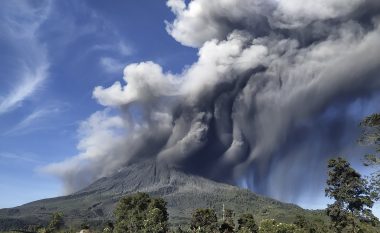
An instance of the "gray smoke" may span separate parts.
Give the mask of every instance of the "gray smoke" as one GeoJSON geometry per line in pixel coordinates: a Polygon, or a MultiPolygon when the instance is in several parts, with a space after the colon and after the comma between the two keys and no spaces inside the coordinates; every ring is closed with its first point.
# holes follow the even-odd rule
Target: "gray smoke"
{"type": "Polygon", "coordinates": [[[322,189],[327,157],[343,153],[351,153],[358,150],[353,145],[357,136],[357,121],[365,114],[379,109],[380,77],[380,2],[376,0],[209,0],[194,0],[187,4],[184,0],[168,0],[167,4],[176,16],[174,22],[167,22],[167,31],[176,40],[184,45],[199,48],[199,60],[178,74],[163,71],[159,65],[149,62],[128,65],[125,69],[123,83],[117,82],[110,87],[96,87],[93,94],[99,103],[105,106],[105,110],[94,114],[79,129],[81,140],[78,147],[82,153],[66,161],[50,165],[44,169],[63,178],[67,192],[72,192],[98,178],[112,174],[125,165],[143,159],[153,158],[178,166],[187,171],[217,180],[248,187],[254,191],[284,200],[297,202],[297,197],[303,193],[322,189]]]}

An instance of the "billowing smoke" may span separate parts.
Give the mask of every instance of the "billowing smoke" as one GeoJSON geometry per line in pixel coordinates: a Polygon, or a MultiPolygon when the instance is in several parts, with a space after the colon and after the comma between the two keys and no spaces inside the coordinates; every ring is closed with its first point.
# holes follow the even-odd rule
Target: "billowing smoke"
{"type": "Polygon", "coordinates": [[[62,177],[69,192],[76,190],[98,178],[112,174],[125,165],[142,159],[153,158],[181,167],[187,171],[217,180],[248,187],[254,191],[287,201],[295,201],[302,192],[320,190],[324,178],[326,161],[328,157],[342,153],[352,153],[357,135],[357,121],[365,114],[379,109],[380,79],[380,0],[193,0],[189,2],[182,0],[168,0],[167,4],[176,16],[173,22],[167,22],[166,29],[173,38],[184,45],[199,48],[199,60],[178,74],[164,71],[158,64],[147,62],[128,65],[124,71],[124,80],[109,87],[96,87],[93,93],[94,98],[106,107],[104,111],[93,114],[80,128],[81,140],[78,147],[82,153],[66,161],[49,165],[46,169],[62,177]]]}

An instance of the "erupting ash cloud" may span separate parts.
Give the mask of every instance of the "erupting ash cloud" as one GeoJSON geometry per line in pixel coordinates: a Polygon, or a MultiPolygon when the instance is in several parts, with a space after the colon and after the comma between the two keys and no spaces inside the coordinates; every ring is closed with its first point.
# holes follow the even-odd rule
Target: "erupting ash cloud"
{"type": "Polygon", "coordinates": [[[358,119],[378,107],[380,83],[380,2],[376,0],[218,0],[193,0],[188,3],[183,0],[168,0],[167,4],[176,16],[173,22],[167,22],[166,29],[173,38],[184,45],[199,48],[199,60],[179,74],[164,71],[157,63],[149,62],[128,65],[124,71],[124,80],[109,87],[96,87],[92,96],[107,109],[91,116],[80,128],[82,139],[79,145],[80,154],[64,162],[49,165],[45,169],[62,177],[69,193],[98,178],[112,174],[125,165],[142,159],[153,158],[181,167],[187,171],[217,180],[248,187],[254,191],[286,201],[297,202],[296,198],[306,190],[307,185],[321,190],[327,157],[351,150],[356,138],[358,119]]]}

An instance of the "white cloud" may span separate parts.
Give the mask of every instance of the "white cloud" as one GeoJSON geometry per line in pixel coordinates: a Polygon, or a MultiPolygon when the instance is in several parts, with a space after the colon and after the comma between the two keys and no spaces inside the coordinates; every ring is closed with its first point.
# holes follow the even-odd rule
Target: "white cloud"
{"type": "Polygon", "coordinates": [[[357,8],[360,4],[364,4],[367,0],[321,0],[317,1],[313,0],[278,0],[278,4],[277,8],[274,13],[274,17],[278,17],[278,20],[290,26],[301,26],[314,20],[320,20],[331,19],[339,17],[346,15],[350,13],[357,8]]]}
{"type": "Polygon", "coordinates": [[[100,58],[100,63],[102,67],[103,67],[106,72],[111,73],[121,73],[125,65],[125,64],[116,59],[109,57],[104,57],[100,58]]]}
{"type": "Polygon", "coordinates": [[[41,65],[41,66],[33,68],[33,70],[28,69],[30,68],[25,67],[22,71],[23,78],[17,83],[15,88],[11,90],[9,94],[5,96],[0,99],[0,115],[10,111],[15,108],[20,107],[23,101],[34,94],[40,88],[47,77],[47,65],[41,65]]]}
{"type": "Polygon", "coordinates": [[[121,55],[125,56],[129,56],[133,54],[133,50],[132,47],[130,47],[127,43],[120,41],[117,45],[117,50],[121,55]]]}
{"type": "Polygon", "coordinates": [[[8,160],[12,160],[17,161],[31,163],[38,164],[42,163],[40,161],[33,158],[33,156],[25,154],[21,154],[9,153],[0,152],[0,158],[3,159],[8,160]]]}
{"type": "Polygon", "coordinates": [[[177,91],[176,86],[179,81],[172,74],[164,74],[160,66],[152,62],[145,62],[147,63],[133,64],[128,65],[124,70],[124,80],[126,83],[125,87],[119,82],[115,82],[110,88],[96,87],[93,92],[93,96],[103,105],[108,106],[116,106],[127,105],[135,101],[146,102],[163,95],[170,96],[175,95],[177,91]]]}
{"type": "Polygon", "coordinates": [[[100,57],[99,62],[100,64],[107,73],[121,73],[126,64],[125,62],[122,62],[122,60],[126,60],[124,58],[129,56],[133,54],[133,50],[129,45],[122,41],[117,42],[119,43],[112,44],[108,44],[96,45],[92,47],[92,50],[96,51],[107,52],[107,53],[112,52],[118,54],[117,56],[111,56],[109,55],[100,57]],[[123,56],[123,59],[119,58],[123,56]]]}
{"type": "Polygon", "coordinates": [[[113,167],[118,167],[121,161],[116,158],[121,157],[123,158],[126,145],[124,141],[125,135],[125,129],[123,120],[119,117],[110,115],[108,110],[94,113],[91,117],[82,123],[78,131],[80,139],[78,146],[79,154],[62,162],[50,164],[39,169],[45,173],[53,174],[59,177],[72,177],[64,182],[68,182],[65,186],[65,191],[69,193],[79,188],[84,181],[100,178],[109,174],[108,166],[113,167]],[[96,168],[92,167],[93,164],[102,165],[96,168]]]}
{"type": "Polygon", "coordinates": [[[268,51],[265,45],[259,44],[252,40],[250,36],[239,32],[234,32],[225,41],[212,40],[205,43],[199,50],[199,60],[186,70],[183,75],[184,82],[181,88],[181,92],[190,100],[198,99],[205,93],[213,93],[218,85],[222,83],[231,83],[235,81],[236,75],[229,75],[234,72],[238,73],[245,72],[247,69],[256,67],[264,62],[268,51]],[[250,44],[248,47],[246,43],[250,44]]]}
{"type": "MultiPolygon", "coordinates": [[[[112,52],[118,53],[120,55],[126,57],[131,55],[134,53],[134,49],[127,43],[121,40],[112,44],[98,44],[92,47],[91,49],[95,51],[112,52]]],[[[119,37],[116,33],[115,37],[119,37]]]]}
{"type": "Polygon", "coordinates": [[[16,55],[19,62],[15,72],[15,77],[9,77],[9,79],[14,80],[14,86],[9,90],[7,95],[0,97],[0,115],[10,111],[21,106],[24,101],[35,94],[42,86],[48,75],[49,63],[47,60],[47,52],[44,46],[38,41],[38,30],[40,26],[46,19],[50,12],[50,2],[41,5],[33,6],[28,2],[16,1],[11,4],[3,3],[1,11],[2,14],[0,26],[0,30],[4,33],[6,41],[17,51],[16,55]]]}
{"type": "Polygon", "coordinates": [[[43,128],[43,122],[54,114],[58,114],[62,110],[58,107],[52,107],[48,106],[50,107],[40,108],[35,110],[31,113],[15,126],[8,131],[3,134],[4,135],[8,136],[13,135],[18,135],[32,132],[33,131],[38,130],[43,128]]]}
{"type": "Polygon", "coordinates": [[[200,47],[207,41],[213,39],[224,40],[233,30],[248,30],[254,32],[255,35],[270,34],[276,29],[283,28],[287,28],[302,27],[312,22],[317,21],[333,19],[337,19],[348,15],[363,5],[374,2],[371,0],[321,0],[317,1],[313,0],[195,0],[191,1],[186,5],[184,0],[168,0],[167,4],[176,16],[175,20],[171,23],[167,22],[167,31],[171,36],[184,45],[194,47],[200,47]]]}
{"type": "Polygon", "coordinates": [[[186,7],[185,1],[181,0],[168,0],[167,2],[167,6],[171,8],[172,11],[176,14],[178,14],[182,12],[186,7]]]}
{"type": "Polygon", "coordinates": [[[203,43],[212,39],[217,39],[221,40],[234,30],[237,29],[242,20],[246,26],[250,24],[253,28],[261,21],[257,12],[261,9],[261,1],[251,0],[238,0],[234,1],[228,0],[194,0],[189,2],[187,6],[184,6],[185,2],[184,0],[168,0],[167,4],[176,16],[175,20],[171,23],[167,23],[166,29],[171,36],[184,45],[195,47],[201,47],[203,43]]]}

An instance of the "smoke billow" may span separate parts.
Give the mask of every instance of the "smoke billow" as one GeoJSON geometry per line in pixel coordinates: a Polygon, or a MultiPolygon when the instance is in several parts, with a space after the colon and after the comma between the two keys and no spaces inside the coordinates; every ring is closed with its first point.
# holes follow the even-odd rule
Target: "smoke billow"
{"type": "Polygon", "coordinates": [[[124,80],[109,87],[96,87],[92,95],[106,110],[93,114],[80,128],[81,140],[78,147],[80,154],[64,162],[49,165],[46,169],[62,177],[69,193],[98,178],[112,174],[125,165],[142,159],[153,158],[181,167],[187,171],[217,180],[248,187],[257,192],[288,201],[294,201],[313,182],[312,186],[320,189],[327,157],[352,150],[357,132],[357,119],[378,107],[380,83],[380,2],[376,0],[234,0],[193,0],[188,3],[183,0],[168,0],[167,4],[176,16],[173,22],[167,22],[166,29],[171,36],[183,45],[199,48],[199,60],[176,75],[166,71],[151,61],[128,65],[124,70],[124,80]]]}

